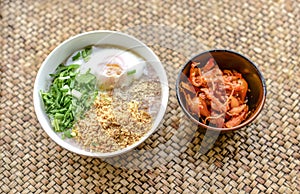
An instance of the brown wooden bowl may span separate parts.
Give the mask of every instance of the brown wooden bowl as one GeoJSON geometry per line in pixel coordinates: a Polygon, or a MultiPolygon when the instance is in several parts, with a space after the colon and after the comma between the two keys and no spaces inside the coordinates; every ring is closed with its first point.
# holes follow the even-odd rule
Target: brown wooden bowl
{"type": "Polygon", "coordinates": [[[236,52],[228,50],[210,50],[199,54],[190,59],[183,67],[180,71],[176,83],[176,93],[178,101],[180,105],[187,117],[200,126],[206,129],[216,130],[221,132],[237,130],[247,125],[253,121],[258,115],[261,111],[264,105],[266,97],[266,85],[265,80],[262,74],[256,65],[250,60],[244,56],[236,52]],[[185,97],[180,90],[179,86],[182,81],[186,81],[189,76],[189,72],[192,61],[200,62],[200,64],[205,64],[212,56],[221,70],[226,69],[235,70],[242,74],[242,75],[247,82],[250,90],[247,94],[248,100],[247,104],[251,112],[248,116],[240,125],[230,128],[219,128],[211,126],[206,125],[197,118],[191,114],[188,110],[186,106],[186,101],[185,97]]]}

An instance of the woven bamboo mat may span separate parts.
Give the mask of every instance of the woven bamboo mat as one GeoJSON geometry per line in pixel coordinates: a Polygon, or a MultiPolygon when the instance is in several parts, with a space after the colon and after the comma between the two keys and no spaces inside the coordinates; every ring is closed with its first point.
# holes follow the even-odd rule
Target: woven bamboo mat
{"type": "Polygon", "coordinates": [[[191,1],[183,3],[176,1],[165,2],[159,1],[136,1],[50,0],[0,0],[1,86],[0,119],[0,193],[226,193],[300,193],[300,113],[299,109],[300,87],[300,2],[289,0],[250,1],[212,0],[195,2],[191,1]],[[104,29],[121,31],[135,36],[150,46],[163,62],[168,75],[170,87],[170,96],[166,114],[162,124],[156,133],[134,151],[120,157],[104,160],[80,156],[63,149],[51,140],[43,130],[38,122],[34,112],[32,94],[35,77],[41,64],[48,54],[59,44],[66,39],[81,32],[104,29]],[[210,48],[225,48],[238,51],[252,59],[262,71],[266,79],[268,92],[266,104],[260,116],[250,125],[239,131],[220,135],[209,150],[202,150],[201,145],[211,145],[211,139],[205,139],[205,132],[197,129],[185,119],[176,100],[174,86],[179,67],[193,54],[210,48]]]}

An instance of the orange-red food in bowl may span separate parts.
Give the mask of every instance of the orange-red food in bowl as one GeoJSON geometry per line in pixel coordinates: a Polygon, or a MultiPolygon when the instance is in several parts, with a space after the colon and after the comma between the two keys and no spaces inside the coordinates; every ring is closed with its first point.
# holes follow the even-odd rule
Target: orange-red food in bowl
{"type": "Polygon", "coordinates": [[[251,61],[244,56],[236,52],[227,50],[211,50],[199,54],[188,61],[180,71],[176,83],[176,92],[178,101],[185,114],[194,122],[205,128],[222,131],[229,131],[238,129],[245,126],[254,120],[261,111],[265,101],[266,95],[266,88],[265,81],[258,67],[251,61]]]}

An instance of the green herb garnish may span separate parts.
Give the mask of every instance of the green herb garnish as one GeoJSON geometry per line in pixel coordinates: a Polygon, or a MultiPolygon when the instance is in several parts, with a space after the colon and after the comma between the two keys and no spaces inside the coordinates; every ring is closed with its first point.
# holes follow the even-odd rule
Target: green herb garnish
{"type": "Polygon", "coordinates": [[[76,61],[76,60],[80,59],[81,56],[82,58],[84,61],[84,62],[88,62],[88,61],[90,58],[92,51],[92,46],[88,46],[86,47],[81,51],[80,51],[75,55],[72,57],[72,61],[76,61]]]}
{"type": "Polygon", "coordinates": [[[44,103],[45,111],[49,117],[52,121],[52,125],[55,132],[63,132],[63,138],[67,137],[69,138],[73,137],[70,130],[73,126],[75,122],[76,118],[82,117],[85,111],[89,109],[93,102],[97,94],[96,87],[96,77],[88,71],[84,74],[80,74],[77,70],[80,65],[74,64],[67,66],[60,64],[57,68],[55,73],[49,75],[54,79],[47,92],[40,91],[40,94],[44,103]]]}
{"type": "Polygon", "coordinates": [[[82,118],[84,114],[85,111],[91,106],[94,101],[94,100],[98,93],[96,89],[96,77],[92,74],[91,74],[89,70],[84,74],[81,74],[75,77],[75,89],[81,93],[81,95],[80,99],[76,98],[74,98],[73,97],[72,102],[74,109],[75,117],[80,118],[82,118]]]}
{"type": "Polygon", "coordinates": [[[127,75],[131,75],[136,73],[136,72],[135,68],[134,70],[129,71],[128,70],[127,75]]]}
{"type": "Polygon", "coordinates": [[[72,57],[72,61],[75,61],[79,59],[81,55],[81,53],[79,51],[77,54],[72,57]]]}
{"type": "Polygon", "coordinates": [[[67,138],[71,138],[72,137],[71,132],[70,130],[68,130],[64,131],[64,133],[62,135],[62,137],[64,140],[67,136],[67,138]]]}
{"type": "Polygon", "coordinates": [[[89,72],[87,72],[84,74],[82,74],[76,77],[76,81],[80,84],[83,84],[92,82],[95,78],[95,76],[88,71],[89,72]]]}
{"type": "Polygon", "coordinates": [[[72,97],[69,93],[70,89],[70,84],[72,80],[75,80],[75,76],[79,73],[75,73],[79,66],[75,64],[69,66],[65,66],[61,63],[56,70],[56,74],[51,74],[51,77],[53,77],[53,81],[50,87],[48,92],[40,92],[45,106],[45,110],[48,115],[52,120],[52,124],[56,132],[62,132],[69,128],[73,125],[74,119],[72,119],[68,111],[72,105],[72,100],[71,102],[72,97]]]}
{"type": "Polygon", "coordinates": [[[81,51],[81,55],[84,61],[87,62],[90,58],[90,56],[92,52],[92,48],[93,47],[89,46],[85,48],[81,51]]]}

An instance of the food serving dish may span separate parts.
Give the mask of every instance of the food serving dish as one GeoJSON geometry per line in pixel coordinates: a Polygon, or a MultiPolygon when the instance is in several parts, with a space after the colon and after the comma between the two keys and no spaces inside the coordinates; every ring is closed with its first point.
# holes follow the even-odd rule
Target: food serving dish
{"type": "MultiPolygon", "coordinates": [[[[33,94],[35,111],[38,119],[42,127],[52,140],[64,148],[75,153],[87,156],[98,157],[102,158],[115,156],[126,152],[133,149],[147,139],[158,127],[165,113],[169,95],[168,80],[164,69],[159,59],[152,50],[139,40],[131,36],[124,33],[113,31],[100,30],[82,33],[70,38],[59,45],[49,54],[41,66],[36,77],[33,94]],[[105,90],[105,94],[98,95],[98,105],[108,100],[103,95],[118,94],[119,90],[114,88],[124,88],[122,94],[130,96],[130,92],[125,89],[134,84],[136,80],[143,79],[145,75],[149,77],[148,82],[150,82],[153,75],[157,80],[157,91],[160,96],[156,100],[157,105],[153,114],[148,113],[140,110],[142,102],[131,101],[128,105],[128,110],[135,111],[127,114],[131,115],[146,116],[151,117],[151,124],[148,131],[144,132],[133,143],[122,146],[117,150],[101,152],[102,151],[94,151],[81,146],[75,141],[68,137],[81,137],[78,131],[73,129],[79,126],[74,124],[71,130],[67,129],[63,129],[63,125],[69,127],[69,123],[65,125],[61,124],[68,118],[72,118],[76,121],[70,113],[75,112],[71,106],[69,112],[56,113],[64,110],[53,110],[54,102],[51,103],[52,96],[51,91],[55,93],[57,85],[64,84],[60,91],[69,91],[62,94],[65,98],[69,98],[73,101],[65,104],[74,104],[74,99],[79,99],[85,94],[79,90],[87,85],[74,89],[74,84],[68,85],[70,77],[74,76],[75,83],[85,83],[86,80],[95,80],[95,88],[105,90]],[[75,70],[70,75],[62,76],[62,72],[68,67],[68,71],[72,71],[72,64],[75,70]],[[85,64],[86,68],[74,63],[80,63],[85,64]],[[132,66],[129,63],[133,61],[137,63],[132,66]],[[88,56],[95,51],[95,55],[88,56]],[[146,69],[148,66],[151,70],[146,69]]],[[[113,95],[109,100],[113,99],[118,95],[113,95]]],[[[142,110],[148,110],[152,107],[146,107],[142,110]]],[[[77,114],[85,115],[84,111],[77,114]]],[[[127,133],[131,133],[127,126],[127,133]]],[[[88,106],[94,106],[92,102],[88,106]]],[[[120,134],[124,131],[122,127],[120,134]]],[[[110,122],[116,124],[117,121],[110,122]]],[[[97,147],[101,146],[98,142],[97,147]]],[[[152,102],[147,101],[149,105],[152,102]]],[[[61,97],[59,100],[63,101],[61,97]]],[[[76,101],[77,104],[81,102],[76,101]]]]}
{"type": "Polygon", "coordinates": [[[176,93],[179,104],[186,116],[195,123],[201,127],[207,129],[225,132],[239,129],[249,124],[258,116],[262,109],[266,98],[266,85],[265,80],[261,72],[253,62],[241,54],[234,51],[218,49],[203,52],[191,58],[182,68],[179,72],[176,83],[176,93]]]}

